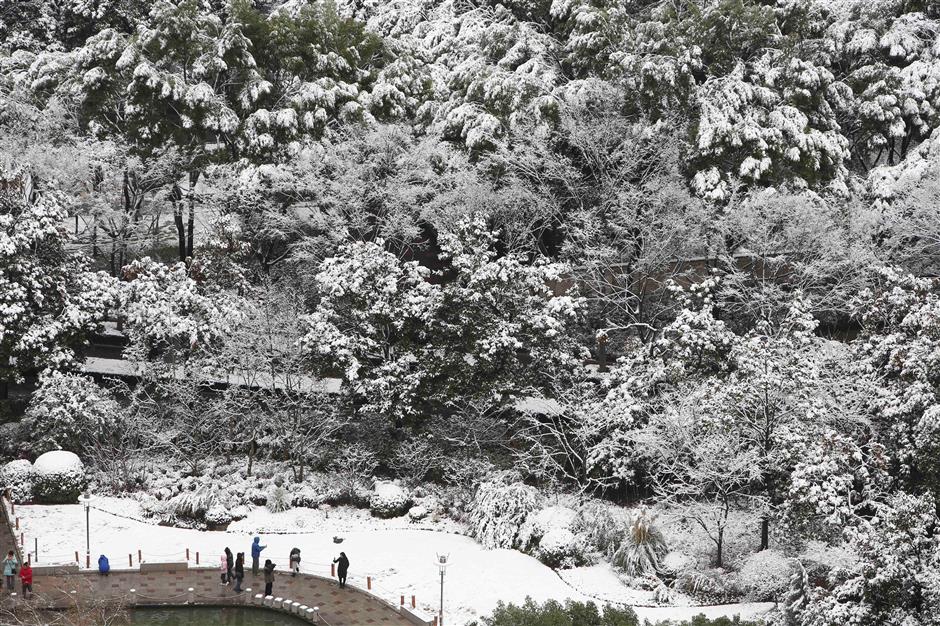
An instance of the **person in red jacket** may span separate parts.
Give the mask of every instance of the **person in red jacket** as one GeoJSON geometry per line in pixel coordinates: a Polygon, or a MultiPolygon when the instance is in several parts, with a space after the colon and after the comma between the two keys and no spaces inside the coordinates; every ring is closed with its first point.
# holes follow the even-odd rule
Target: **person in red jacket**
{"type": "Polygon", "coordinates": [[[27,560],[20,570],[19,576],[22,584],[23,599],[27,599],[31,596],[32,592],[33,572],[29,563],[27,560]]]}

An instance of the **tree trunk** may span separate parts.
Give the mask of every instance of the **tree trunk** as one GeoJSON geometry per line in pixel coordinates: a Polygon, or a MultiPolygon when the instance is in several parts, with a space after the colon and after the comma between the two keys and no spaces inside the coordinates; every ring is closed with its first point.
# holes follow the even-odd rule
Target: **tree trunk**
{"type": "Polygon", "coordinates": [[[187,257],[192,258],[193,254],[193,239],[195,208],[196,201],[195,194],[195,187],[199,177],[199,171],[194,171],[189,173],[188,209],[187,232],[187,242],[186,247],[187,257]]]}
{"type": "Polygon", "coordinates": [[[765,517],[761,521],[761,538],[759,551],[765,550],[769,548],[769,519],[765,517]]]}
{"type": "Polygon", "coordinates": [[[256,443],[253,437],[250,443],[249,448],[247,474],[249,477],[252,475],[252,471],[254,459],[256,452],[256,443]]]}
{"type": "Polygon", "coordinates": [[[178,249],[180,261],[185,263],[187,250],[186,241],[186,235],[182,213],[182,204],[178,201],[173,201],[174,215],[174,223],[177,231],[178,239],[178,249]]]}
{"type": "Polygon", "coordinates": [[[723,567],[723,529],[719,529],[717,535],[716,545],[717,549],[716,560],[716,567],[720,568],[723,567]]]}

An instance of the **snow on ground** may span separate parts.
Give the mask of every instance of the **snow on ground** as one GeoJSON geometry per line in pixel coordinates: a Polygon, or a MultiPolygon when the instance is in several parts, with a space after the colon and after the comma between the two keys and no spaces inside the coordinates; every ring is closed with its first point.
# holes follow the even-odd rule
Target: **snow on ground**
{"type": "MultiPolygon", "coordinates": [[[[630,604],[651,602],[650,593],[624,587],[609,566],[600,565],[556,572],[529,556],[513,550],[487,550],[468,537],[458,534],[459,527],[454,523],[439,525],[440,531],[414,527],[403,519],[377,520],[356,509],[294,509],[275,515],[261,508],[223,532],[174,528],[154,525],[143,521],[136,501],[94,497],[90,517],[92,561],[101,553],[108,555],[114,567],[126,563],[127,556],[141,550],[145,561],[183,560],[188,547],[193,561],[198,550],[201,564],[214,565],[225,546],[248,553],[252,537],[258,533],[267,547],[262,558],[270,558],[280,567],[286,567],[288,554],[293,547],[301,548],[303,571],[329,576],[331,560],[343,549],[350,559],[350,583],[365,587],[365,575],[373,576],[373,589],[396,605],[400,594],[416,596],[421,609],[436,613],[441,585],[436,562],[437,554],[448,554],[450,564],[445,579],[445,611],[455,623],[466,623],[493,610],[498,601],[522,603],[527,595],[539,602],[549,599],[610,601],[630,604]],[[342,544],[334,544],[333,536],[343,537],[342,544]]],[[[17,506],[16,510],[29,552],[38,538],[40,564],[73,562],[76,549],[84,560],[85,544],[85,514],[82,505],[17,506]]],[[[769,603],[754,603],[714,607],[679,607],[635,608],[640,616],[652,621],[685,618],[698,614],[755,616],[771,608],[769,603]]]]}

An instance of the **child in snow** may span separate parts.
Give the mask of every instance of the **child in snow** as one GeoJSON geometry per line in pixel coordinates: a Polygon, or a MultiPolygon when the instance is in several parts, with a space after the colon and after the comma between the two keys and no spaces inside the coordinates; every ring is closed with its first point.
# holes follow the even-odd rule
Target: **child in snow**
{"type": "Polygon", "coordinates": [[[292,577],[295,577],[299,571],[300,561],[301,561],[299,548],[294,547],[290,552],[289,561],[290,567],[292,571],[292,577]]]}
{"type": "Polygon", "coordinates": [[[333,560],[333,563],[337,563],[337,575],[341,589],[345,587],[349,563],[348,559],[344,552],[341,552],[339,557],[333,560]]]}
{"type": "Polygon", "coordinates": [[[32,583],[33,573],[29,562],[27,561],[21,569],[19,574],[21,581],[23,598],[28,600],[32,592],[32,583]]]}
{"type": "Polygon", "coordinates": [[[9,592],[13,592],[15,588],[14,583],[15,577],[19,564],[12,550],[11,550],[3,561],[3,574],[5,578],[6,587],[9,592]]]}
{"type": "Polygon", "coordinates": [[[265,561],[264,570],[264,575],[265,589],[264,594],[266,597],[272,595],[273,584],[275,575],[275,564],[269,559],[265,561]]]}
{"type": "Polygon", "coordinates": [[[252,572],[253,576],[257,576],[259,572],[259,562],[261,551],[267,547],[260,544],[260,537],[255,537],[251,546],[252,566],[252,572]]]}
{"type": "Polygon", "coordinates": [[[243,551],[237,554],[234,566],[234,577],[235,581],[234,592],[239,593],[242,591],[241,586],[244,576],[244,563],[245,557],[243,551]]]}
{"type": "Polygon", "coordinates": [[[110,567],[108,558],[104,555],[100,555],[98,561],[98,565],[99,573],[104,576],[109,575],[110,567]]]}

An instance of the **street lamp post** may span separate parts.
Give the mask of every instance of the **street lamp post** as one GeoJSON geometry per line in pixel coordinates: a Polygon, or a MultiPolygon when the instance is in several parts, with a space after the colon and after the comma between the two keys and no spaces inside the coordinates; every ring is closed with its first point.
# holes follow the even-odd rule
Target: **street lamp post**
{"type": "Polygon", "coordinates": [[[83,495],[82,500],[86,515],[86,567],[90,567],[90,493],[86,490],[83,495]]]}
{"type": "Polygon", "coordinates": [[[439,569],[440,577],[440,602],[438,626],[443,626],[443,609],[444,587],[444,582],[445,572],[448,565],[448,555],[443,555],[437,554],[437,565],[439,569]]]}

